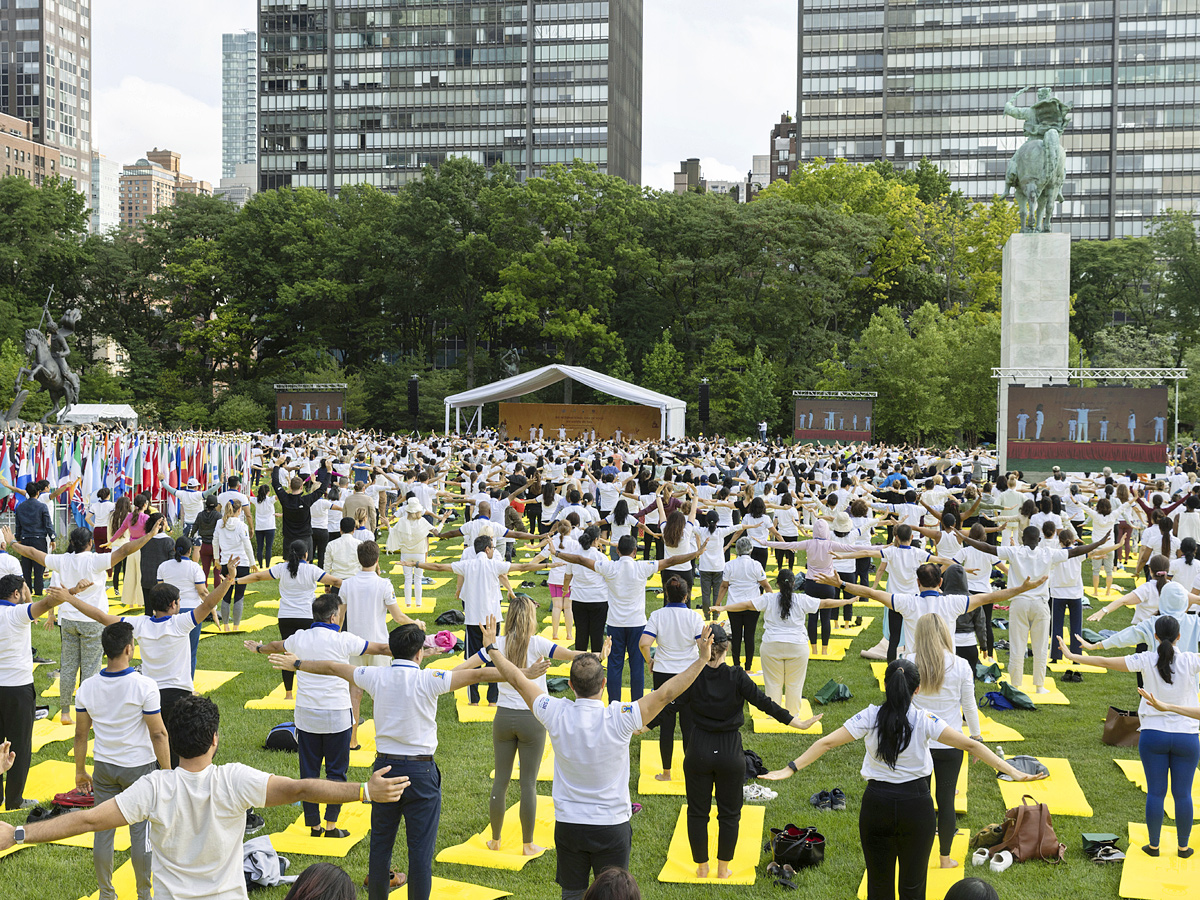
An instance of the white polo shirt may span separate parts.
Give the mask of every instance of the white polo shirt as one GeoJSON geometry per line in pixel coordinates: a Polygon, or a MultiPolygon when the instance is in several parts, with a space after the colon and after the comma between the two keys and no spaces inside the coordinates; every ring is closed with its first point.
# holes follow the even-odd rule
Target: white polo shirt
{"type": "Polygon", "coordinates": [[[700,657],[696,643],[703,629],[703,621],[700,612],[680,603],[668,603],[649,614],[642,636],[654,637],[657,648],[654,658],[654,673],[677,674],[686,670],[700,657]]]}
{"type": "Polygon", "coordinates": [[[498,545],[500,539],[506,535],[507,531],[502,524],[485,518],[475,518],[463,524],[460,529],[463,536],[463,546],[461,560],[466,561],[476,558],[476,553],[474,549],[474,542],[477,537],[485,534],[492,537],[493,545],[498,545]]]}
{"type": "Polygon", "coordinates": [[[122,618],[132,626],[139,645],[142,662],[142,673],[154,680],[160,689],[176,689],[193,691],[189,637],[196,624],[195,615],[191,611],[163,617],[143,615],[122,618]]]}
{"type": "Polygon", "coordinates": [[[616,560],[604,560],[596,563],[596,569],[606,582],[609,592],[609,609],[606,623],[612,627],[634,628],[646,625],[645,600],[646,582],[659,571],[657,561],[637,561],[631,556],[623,556],[616,560]]]}
{"type": "Polygon", "coordinates": [[[605,707],[599,699],[570,700],[541,695],[533,702],[532,713],[547,728],[555,753],[554,778],[552,788],[556,822],[592,825],[612,825],[628,822],[631,816],[629,788],[629,743],[633,734],[643,726],[638,703],[613,703],[605,707]]]}
{"type": "Polygon", "coordinates": [[[931,776],[933,767],[929,747],[946,728],[946,723],[934,714],[921,709],[914,705],[910,706],[907,718],[913,729],[909,743],[897,756],[895,768],[890,767],[878,757],[878,734],[875,726],[880,706],[871,705],[845,722],[844,726],[855,739],[865,739],[866,751],[860,772],[864,779],[897,784],[931,776]]]}
{"type": "Polygon", "coordinates": [[[728,583],[727,602],[755,601],[761,593],[761,582],[765,577],[763,566],[748,553],[733,559],[724,565],[722,580],[728,583]]]}
{"type": "MultiPolygon", "coordinates": [[[[527,646],[526,659],[523,663],[513,660],[514,664],[523,668],[534,664],[540,657],[551,659],[558,645],[550,640],[535,634],[531,636],[527,646]]],[[[503,708],[524,711],[528,710],[528,705],[518,691],[506,682],[498,682],[499,692],[497,706],[503,708]]],[[[543,693],[547,692],[546,675],[542,674],[535,682],[543,693]]],[[[506,641],[504,635],[496,638],[496,646],[501,653],[505,653],[506,641]]],[[[481,650],[475,655],[488,664],[492,661],[485,651],[481,650]]]]}
{"type": "Polygon", "coordinates": [[[376,746],[380,754],[399,756],[434,755],[438,744],[436,717],[438,697],[451,691],[452,672],[446,670],[422,669],[413,660],[396,660],[388,667],[358,667],[354,673],[354,683],[373,697],[376,728],[376,746]]]}
{"type": "Polygon", "coordinates": [[[929,590],[916,594],[905,595],[893,593],[891,597],[892,608],[904,618],[904,635],[915,635],[917,623],[921,616],[930,613],[938,615],[946,624],[951,634],[954,635],[957,617],[966,613],[971,598],[966,595],[943,595],[935,590],[929,590]]]}
{"type": "Polygon", "coordinates": [[[312,604],[316,597],[316,586],[326,574],[324,570],[303,560],[298,566],[296,576],[292,578],[286,562],[277,563],[268,570],[272,578],[278,581],[280,604],[278,618],[312,618],[312,604]]]}
{"type": "MultiPolygon", "coordinates": [[[[67,589],[71,589],[82,580],[92,581],[92,586],[78,595],[79,599],[105,612],[109,612],[109,602],[106,591],[107,577],[106,570],[112,567],[112,553],[97,553],[89,551],[80,553],[54,553],[46,555],[46,570],[59,575],[61,585],[67,589]]],[[[93,621],[69,604],[63,604],[58,612],[59,618],[76,621],[93,621]]]]}
{"type": "MultiPolygon", "coordinates": [[[[296,727],[307,732],[329,734],[341,732],[351,727],[350,684],[341,677],[313,674],[302,670],[297,672],[296,727]]],[[[317,622],[307,629],[296,632],[284,641],[285,649],[300,659],[325,660],[346,664],[351,657],[365,654],[368,641],[348,632],[341,632],[335,624],[317,622]]]]}
{"type": "Polygon", "coordinates": [[[391,581],[371,571],[360,570],[357,574],[343,581],[338,593],[347,606],[346,617],[346,631],[365,641],[385,643],[389,640],[386,624],[387,607],[396,602],[394,588],[391,581]]]}
{"type": "Polygon", "coordinates": [[[34,684],[31,639],[32,604],[13,604],[5,600],[0,600],[0,687],[16,687],[34,684]]]}
{"type": "Polygon", "coordinates": [[[243,844],[247,809],[266,805],[269,774],[238,763],[210,765],[198,773],[183,769],[159,770],[145,775],[114,799],[124,818],[130,823],[150,821],[149,840],[153,856],[155,898],[159,900],[245,900],[247,894],[243,869],[243,844]]]}
{"type": "MultiPolygon", "coordinates": [[[[1020,585],[1027,579],[1037,579],[1048,574],[1053,566],[1069,558],[1069,550],[1042,545],[1032,550],[1024,545],[1016,546],[1001,546],[997,548],[998,557],[1009,563],[1010,569],[1009,584],[1020,585]]],[[[1049,601],[1049,581],[1021,595],[1025,600],[1049,601]]]]}
{"type": "MultiPolygon", "coordinates": [[[[134,768],[154,763],[156,758],[144,717],[161,713],[160,689],[154,680],[131,667],[117,673],[103,670],[85,680],[76,693],[76,709],[89,713],[95,737],[94,760],[119,767],[134,768]]],[[[191,664],[189,655],[184,662],[191,664]]]]}
{"type": "Polygon", "coordinates": [[[887,588],[894,593],[907,594],[916,594],[919,589],[916,573],[918,567],[930,559],[931,554],[915,546],[893,546],[882,547],[881,553],[883,561],[887,563],[887,588]]]}
{"type": "Polygon", "coordinates": [[[157,574],[158,580],[176,587],[180,595],[180,608],[181,612],[196,608],[201,601],[197,591],[197,584],[203,589],[206,585],[206,576],[200,565],[192,560],[186,558],[178,561],[171,559],[160,564],[157,574]]]}
{"type": "Polygon", "coordinates": [[[761,594],[751,599],[756,609],[765,613],[762,643],[770,641],[791,643],[798,645],[809,642],[806,624],[806,614],[818,612],[821,602],[820,598],[812,597],[802,592],[793,592],[787,618],[781,614],[779,594],[777,593],[761,594]]]}
{"type": "Polygon", "coordinates": [[[498,622],[502,620],[499,576],[510,572],[510,564],[500,556],[489,557],[485,554],[471,559],[464,559],[451,564],[452,572],[463,577],[463,585],[460,595],[464,605],[465,625],[483,625],[489,615],[495,616],[498,622]]]}

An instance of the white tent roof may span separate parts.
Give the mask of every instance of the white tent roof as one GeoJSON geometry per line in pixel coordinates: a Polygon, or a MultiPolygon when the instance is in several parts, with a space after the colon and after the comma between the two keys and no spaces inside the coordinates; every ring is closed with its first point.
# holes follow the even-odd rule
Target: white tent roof
{"type": "Polygon", "coordinates": [[[132,406],[125,404],[74,404],[66,414],[58,418],[58,424],[92,424],[98,422],[119,422],[136,426],[139,416],[132,406]]]}
{"type": "Polygon", "coordinates": [[[544,367],[445,398],[448,424],[450,410],[513,399],[545,388],[568,378],[591,388],[635,404],[657,408],[662,411],[662,437],[683,437],[686,403],[682,400],[642,388],[586,368],[559,364],[552,364],[544,367]]]}

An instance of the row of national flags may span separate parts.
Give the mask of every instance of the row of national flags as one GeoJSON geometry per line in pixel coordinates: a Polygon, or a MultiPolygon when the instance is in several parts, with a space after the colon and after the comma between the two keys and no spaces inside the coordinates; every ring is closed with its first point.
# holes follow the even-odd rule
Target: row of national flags
{"type": "MultiPolygon", "coordinates": [[[[83,525],[86,509],[101,488],[108,487],[113,499],[148,492],[153,503],[173,520],[179,514],[178,503],[164,487],[164,482],[172,488],[186,487],[190,478],[196,478],[202,489],[224,482],[233,473],[248,481],[250,473],[251,447],[249,441],[198,434],[138,432],[116,434],[7,432],[0,436],[0,478],[20,490],[39,480],[48,481],[51,491],[70,486],[69,496],[61,496],[76,524],[83,525]]],[[[19,493],[12,493],[0,500],[0,513],[10,510],[26,499],[19,493]]]]}

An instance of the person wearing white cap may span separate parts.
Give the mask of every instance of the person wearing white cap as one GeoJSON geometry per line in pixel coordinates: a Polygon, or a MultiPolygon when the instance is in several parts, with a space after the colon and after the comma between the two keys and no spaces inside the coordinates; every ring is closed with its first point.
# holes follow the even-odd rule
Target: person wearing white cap
{"type": "Polygon", "coordinates": [[[438,531],[449,515],[449,509],[434,523],[425,517],[425,510],[419,499],[414,496],[408,498],[395,524],[390,528],[385,549],[387,553],[400,553],[405,577],[405,608],[420,607],[423,601],[423,590],[422,575],[415,565],[426,560],[429,535],[438,531]]]}
{"type": "Polygon", "coordinates": [[[197,516],[203,510],[206,497],[216,493],[217,487],[212,488],[206,492],[201,490],[199,481],[193,476],[188,479],[186,488],[175,488],[169,485],[165,480],[160,481],[163,489],[176,498],[180,503],[181,507],[180,520],[184,523],[183,536],[190,536],[197,516]]]}

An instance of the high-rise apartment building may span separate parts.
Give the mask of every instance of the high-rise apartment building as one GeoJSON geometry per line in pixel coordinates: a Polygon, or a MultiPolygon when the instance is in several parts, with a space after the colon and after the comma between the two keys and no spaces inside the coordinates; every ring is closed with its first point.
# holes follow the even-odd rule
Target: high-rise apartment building
{"type": "Polygon", "coordinates": [[[525,178],[542,174],[548,165],[581,159],[638,185],[641,178],[643,0],[589,0],[585,2],[521,3],[510,0],[429,0],[420,4],[392,0],[259,0],[259,188],[309,186],[334,192],[348,184],[370,183],[391,191],[451,156],[465,156],[487,166],[508,162],[525,178]]]}
{"type": "Polygon", "coordinates": [[[214,190],[209,182],[195,180],[180,171],[181,156],[174,151],[155,149],[133,164],[124,166],[119,180],[120,222],[127,227],[134,228],[147,218],[167,207],[173,206],[180,194],[211,196],[214,190]]]}
{"type": "Polygon", "coordinates": [[[796,168],[798,160],[797,133],[797,123],[790,115],[786,114],[780,116],[780,122],[773,126],[771,136],[771,148],[769,178],[770,183],[780,180],[788,181],[796,168]]]}
{"type": "Polygon", "coordinates": [[[102,234],[121,224],[120,191],[120,178],[122,174],[122,166],[117,162],[94,150],[92,154],[90,199],[91,207],[91,233],[102,234]]]}
{"type": "MultiPolygon", "coordinates": [[[[1171,208],[1198,212],[1200,187],[1200,4],[1195,0],[1037,0],[799,0],[798,126],[800,159],[841,157],[865,163],[883,157],[908,168],[924,156],[949,171],[954,187],[979,200],[1002,192],[1007,160],[1024,140],[1021,122],[1005,117],[1002,110],[1015,91],[1031,87],[1051,87],[1075,108],[1062,142],[1068,154],[1068,178],[1053,227],[1086,239],[1143,235],[1156,214],[1171,208]]],[[[1017,104],[1031,106],[1033,93],[1025,93],[1017,104]]]]}
{"type": "Polygon", "coordinates": [[[257,66],[257,37],[253,31],[222,35],[222,178],[236,177],[237,165],[256,165],[258,144],[257,107],[258,73],[257,66]]]}
{"type": "Polygon", "coordinates": [[[59,152],[58,175],[73,181],[77,190],[90,194],[91,128],[90,0],[9,0],[0,3],[0,113],[30,122],[32,140],[59,152]]]}

